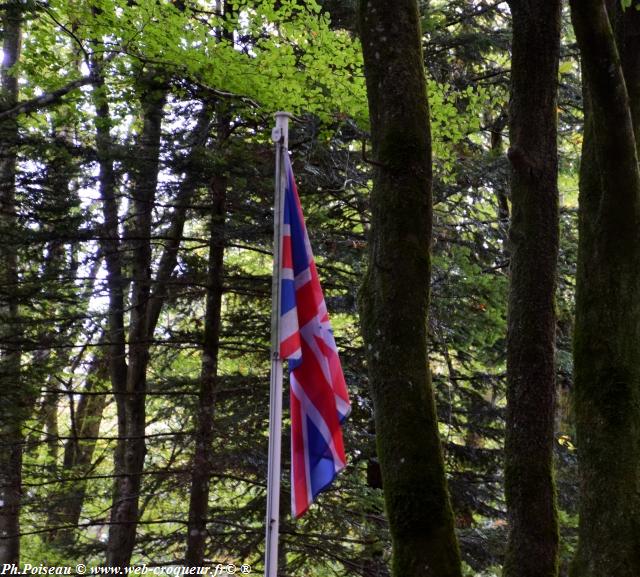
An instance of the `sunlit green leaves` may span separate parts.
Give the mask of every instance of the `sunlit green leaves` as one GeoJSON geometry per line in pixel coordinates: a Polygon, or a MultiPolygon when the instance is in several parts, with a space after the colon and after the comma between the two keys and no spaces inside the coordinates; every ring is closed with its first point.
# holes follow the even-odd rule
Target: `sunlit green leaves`
{"type": "Polygon", "coordinates": [[[440,170],[439,176],[445,180],[451,179],[456,169],[456,160],[463,151],[460,146],[463,141],[480,130],[480,123],[482,114],[492,103],[491,95],[487,89],[481,86],[476,87],[468,86],[461,90],[457,90],[447,83],[441,84],[429,79],[428,84],[431,113],[431,124],[433,143],[433,153],[440,170]]]}
{"type": "Polygon", "coordinates": [[[342,115],[364,120],[366,99],[358,44],[347,32],[331,30],[328,16],[320,13],[320,6],[314,1],[290,1],[233,2],[231,14],[218,14],[205,2],[179,10],[174,3],[143,0],[133,3],[123,0],[95,0],[86,4],[75,0],[53,0],[30,25],[26,38],[23,74],[28,80],[25,91],[46,90],[54,88],[86,71],[87,57],[96,53],[109,62],[106,75],[112,90],[125,94],[141,68],[152,66],[171,76],[188,79],[194,83],[233,97],[249,99],[267,113],[283,108],[297,114],[311,113],[326,121],[342,115]]]}

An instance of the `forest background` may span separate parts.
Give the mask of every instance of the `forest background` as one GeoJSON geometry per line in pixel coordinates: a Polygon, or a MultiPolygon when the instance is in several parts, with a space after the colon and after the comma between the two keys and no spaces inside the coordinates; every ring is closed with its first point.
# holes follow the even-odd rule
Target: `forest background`
{"type": "MultiPolygon", "coordinates": [[[[272,113],[283,108],[296,114],[290,137],[293,165],[354,408],[345,430],[349,467],[299,522],[282,515],[281,574],[294,576],[387,575],[391,550],[385,516],[365,358],[357,311],[357,294],[366,270],[370,188],[376,165],[367,153],[368,115],[362,58],[356,30],[354,1],[210,1],[32,0],[4,3],[0,181],[2,188],[0,305],[2,466],[0,476],[7,497],[19,500],[17,533],[9,531],[8,549],[19,547],[21,563],[171,565],[194,559],[261,566],[263,556],[267,438],[273,172],[272,113]]],[[[441,438],[465,576],[499,576],[507,531],[503,490],[510,206],[508,120],[512,18],[506,2],[434,0],[420,5],[434,150],[434,218],[429,343],[441,438]]],[[[561,575],[565,575],[576,548],[578,492],[574,424],[571,406],[573,316],[577,245],[578,168],[583,132],[581,81],[575,39],[567,8],[563,15],[558,107],[560,250],[557,291],[555,457],[561,543],[561,575]]],[[[288,508],[288,487],[285,479],[282,513],[288,508]]]]}

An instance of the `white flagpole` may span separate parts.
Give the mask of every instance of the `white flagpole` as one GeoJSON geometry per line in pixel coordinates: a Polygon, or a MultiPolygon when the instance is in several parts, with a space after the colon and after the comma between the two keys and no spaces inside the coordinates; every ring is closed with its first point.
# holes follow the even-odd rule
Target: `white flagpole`
{"type": "Polygon", "coordinates": [[[274,220],[274,262],[272,286],[271,353],[269,436],[266,529],[265,560],[265,577],[277,577],[278,560],[279,514],[281,463],[282,396],[282,386],[283,374],[282,361],[279,355],[280,330],[281,248],[281,230],[284,205],[284,190],[286,179],[283,160],[288,148],[288,122],[291,115],[286,112],[276,112],[276,125],[272,132],[272,138],[276,145],[274,220]]]}

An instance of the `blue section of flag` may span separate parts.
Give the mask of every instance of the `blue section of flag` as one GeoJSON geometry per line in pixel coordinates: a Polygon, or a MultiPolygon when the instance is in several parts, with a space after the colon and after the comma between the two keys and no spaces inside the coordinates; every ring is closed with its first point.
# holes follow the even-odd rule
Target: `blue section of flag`
{"type": "Polygon", "coordinates": [[[307,431],[310,459],[309,465],[311,470],[310,476],[312,497],[314,501],[318,494],[328,487],[332,482],[336,476],[334,460],[328,445],[321,434],[315,426],[312,420],[307,418],[307,431]]]}
{"type": "Polygon", "coordinates": [[[311,255],[307,254],[307,248],[305,240],[306,235],[306,231],[301,220],[297,204],[294,196],[295,186],[293,179],[293,173],[290,171],[289,176],[285,199],[285,214],[288,214],[291,234],[293,258],[293,267],[294,277],[306,271],[309,267],[311,255]]]}

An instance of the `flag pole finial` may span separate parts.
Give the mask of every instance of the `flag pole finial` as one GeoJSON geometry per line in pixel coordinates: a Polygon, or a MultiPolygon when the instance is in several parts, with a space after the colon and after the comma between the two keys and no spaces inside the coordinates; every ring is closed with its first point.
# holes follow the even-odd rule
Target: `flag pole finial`
{"type": "Polygon", "coordinates": [[[276,125],[272,131],[272,139],[276,144],[281,143],[284,149],[288,149],[288,127],[289,119],[294,118],[291,113],[283,111],[279,111],[275,113],[276,125]]]}

